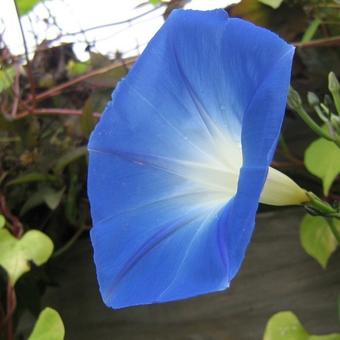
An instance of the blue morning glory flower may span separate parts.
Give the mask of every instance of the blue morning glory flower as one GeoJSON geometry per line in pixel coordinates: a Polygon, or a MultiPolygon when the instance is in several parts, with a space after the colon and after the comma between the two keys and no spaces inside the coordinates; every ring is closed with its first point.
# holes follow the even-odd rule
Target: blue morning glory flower
{"type": "Polygon", "coordinates": [[[231,18],[222,10],[206,11],[175,10],[151,41],[126,78],[119,83],[104,113],[91,136],[89,144],[89,162],[88,189],[94,226],[91,233],[98,279],[103,300],[109,306],[115,308],[176,300],[226,289],[239,270],[253,231],[255,216],[259,201],[275,205],[301,203],[306,199],[305,192],[283,174],[269,167],[276,145],[284,113],[294,48],[272,32],[236,18],[231,18]]]}

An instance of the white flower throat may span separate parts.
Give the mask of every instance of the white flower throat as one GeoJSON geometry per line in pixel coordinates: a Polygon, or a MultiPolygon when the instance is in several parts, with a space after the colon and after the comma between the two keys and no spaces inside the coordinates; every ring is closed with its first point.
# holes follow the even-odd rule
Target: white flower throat
{"type": "MultiPolygon", "coordinates": [[[[214,199],[220,203],[229,201],[236,193],[238,184],[240,168],[242,167],[242,149],[241,144],[232,139],[227,136],[223,136],[219,135],[215,140],[213,151],[208,153],[212,156],[212,162],[202,164],[202,162],[194,163],[188,162],[186,167],[191,173],[187,176],[194,182],[199,183],[208,192],[214,193],[214,199]]],[[[305,191],[286,175],[275,169],[269,166],[267,178],[260,197],[260,202],[265,204],[278,206],[291,205],[298,205],[308,201],[305,191]]]]}

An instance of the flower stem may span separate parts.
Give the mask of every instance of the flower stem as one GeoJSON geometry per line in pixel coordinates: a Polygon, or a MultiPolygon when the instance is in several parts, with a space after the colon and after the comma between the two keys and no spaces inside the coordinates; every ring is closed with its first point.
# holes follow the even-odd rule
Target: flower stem
{"type": "Polygon", "coordinates": [[[313,131],[320,136],[330,141],[332,141],[334,142],[333,138],[329,136],[329,134],[322,129],[308,114],[302,107],[297,110],[296,111],[296,112],[300,117],[311,129],[313,131]]]}
{"type": "Polygon", "coordinates": [[[14,339],[13,326],[13,315],[16,305],[16,298],[14,289],[11,284],[9,279],[7,285],[7,302],[6,311],[7,329],[6,340],[12,340],[14,339]]]}
{"type": "Polygon", "coordinates": [[[335,208],[327,202],[321,199],[313,193],[311,192],[305,192],[308,197],[310,201],[305,204],[305,207],[308,212],[313,215],[318,216],[322,216],[326,218],[335,218],[340,219],[340,210],[335,208]]]}
{"type": "Polygon", "coordinates": [[[66,244],[57,250],[56,250],[52,256],[54,258],[55,258],[65,253],[68,249],[72,247],[72,246],[78,239],[87,228],[79,228],[75,233],[69,240],[66,244]]]}
{"type": "Polygon", "coordinates": [[[324,138],[329,141],[334,142],[340,149],[340,139],[336,137],[338,136],[333,137],[313,120],[310,116],[305,110],[303,106],[301,98],[298,92],[292,87],[290,87],[288,96],[287,101],[289,108],[296,112],[300,117],[311,129],[313,131],[318,135],[323,138],[324,138]]]}
{"type": "Polygon", "coordinates": [[[280,146],[283,154],[287,160],[299,165],[303,165],[303,162],[294,156],[291,152],[284,137],[282,133],[281,133],[279,141],[280,146]]]}

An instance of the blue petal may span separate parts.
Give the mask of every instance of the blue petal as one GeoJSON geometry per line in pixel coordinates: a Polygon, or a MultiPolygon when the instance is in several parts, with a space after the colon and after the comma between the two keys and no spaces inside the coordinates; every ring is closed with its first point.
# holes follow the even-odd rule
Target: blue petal
{"type": "Polygon", "coordinates": [[[178,10],[174,12],[153,39],[126,78],[115,89],[112,100],[108,105],[89,142],[89,162],[88,189],[94,226],[91,233],[98,278],[102,297],[107,305],[114,308],[175,300],[225,289],[239,269],[252,233],[259,198],[275,148],[283,117],[294,49],[273,33],[239,19],[231,19],[221,10],[207,12],[178,10]]]}

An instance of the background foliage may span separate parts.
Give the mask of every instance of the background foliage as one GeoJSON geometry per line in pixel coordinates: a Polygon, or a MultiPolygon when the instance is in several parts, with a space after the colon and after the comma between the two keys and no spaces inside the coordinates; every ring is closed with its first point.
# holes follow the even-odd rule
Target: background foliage
{"type": "MultiPolygon", "coordinates": [[[[90,58],[85,62],[79,61],[73,51],[72,44],[55,44],[51,41],[42,41],[37,45],[33,55],[13,55],[4,42],[0,39],[0,260],[0,299],[1,335],[4,339],[25,338],[16,330],[22,314],[28,311],[38,319],[29,339],[63,339],[65,331],[59,314],[48,307],[42,311],[41,298],[49,286],[63,283],[54,281],[59,256],[75,245],[78,237],[86,237],[91,224],[86,189],[87,139],[118,80],[127,74],[136,57],[125,58],[118,51],[114,59],[94,52],[88,47],[90,58]]],[[[308,115],[323,132],[316,130],[319,135],[314,141],[306,141],[306,154],[293,153],[283,134],[274,165],[287,173],[308,188],[332,203],[340,200],[340,187],[338,177],[340,171],[339,122],[340,89],[326,79],[330,71],[340,75],[340,3],[332,0],[317,1],[243,0],[240,4],[229,8],[230,16],[240,16],[257,24],[269,28],[297,46],[293,75],[293,85],[301,95],[299,106],[291,105],[286,115],[293,117],[297,113],[305,120],[308,115]]],[[[325,217],[306,215],[301,224],[300,231],[302,247],[325,269],[329,258],[339,245],[337,230],[340,230],[339,220],[332,220],[333,230],[325,217]]],[[[266,328],[264,339],[302,339],[340,339],[339,335],[313,337],[302,326],[292,312],[283,312],[273,316],[266,328]]],[[[18,17],[28,14],[40,0],[16,0],[18,17]]],[[[163,6],[165,17],[175,8],[184,6],[185,1],[172,0],[168,2],[150,1],[154,6],[163,6]]],[[[49,19],[52,26],[54,22],[52,15],[49,19]]]]}

